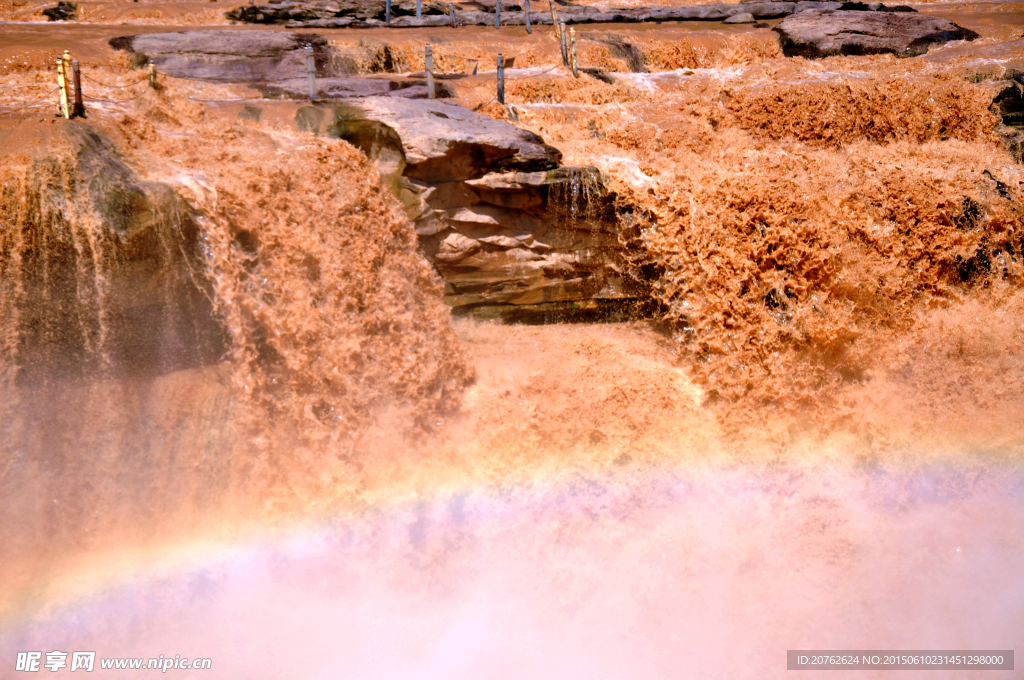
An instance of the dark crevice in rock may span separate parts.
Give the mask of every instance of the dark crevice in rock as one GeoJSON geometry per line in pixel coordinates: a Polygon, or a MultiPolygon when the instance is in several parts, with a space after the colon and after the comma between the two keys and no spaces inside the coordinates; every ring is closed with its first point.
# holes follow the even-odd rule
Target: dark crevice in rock
{"type": "Polygon", "coordinates": [[[1000,124],[997,130],[1001,140],[1016,163],[1024,163],[1024,95],[1024,86],[1017,79],[992,82],[992,103],[989,110],[1000,119],[1000,124]]]}

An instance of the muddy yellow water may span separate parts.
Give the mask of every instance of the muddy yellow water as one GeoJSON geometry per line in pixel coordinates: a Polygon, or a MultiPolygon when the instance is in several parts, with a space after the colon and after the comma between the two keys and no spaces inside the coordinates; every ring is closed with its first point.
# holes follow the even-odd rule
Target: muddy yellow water
{"type": "MultiPolygon", "coordinates": [[[[4,277],[0,284],[3,440],[0,456],[0,678],[12,674],[18,651],[96,651],[99,657],[210,657],[215,678],[558,678],[782,677],[788,649],[1011,649],[1024,638],[1024,307],[1021,238],[1024,175],[1001,142],[988,88],[1024,60],[1024,15],[1018,2],[920,6],[982,34],[973,44],[951,44],[911,60],[886,56],[785,59],[768,29],[702,24],[579,27],[581,62],[614,74],[612,84],[564,70],[549,29],[324,31],[331,41],[387,40],[418,70],[429,37],[439,70],[458,71],[475,58],[486,73],[451,82],[458,102],[501,119],[490,62],[498,52],[515,57],[506,91],[518,122],[563,151],[566,164],[592,164],[647,220],[635,265],[652,276],[661,314],[626,324],[526,327],[453,319],[441,303],[441,282],[415,246],[415,234],[365,158],[344,142],[314,138],[294,129],[295,102],[265,102],[246,85],[165,79],[163,89],[129,99],[121,90],[142,76],[106,44],[111,37],[219,22],[224,3],[87,3],[79,25],[0,24],[0,130],[4,277]],[[227,351],[219,363],[155,376],[102,374],[24,381],[16,377],[18,264],[32,249],[17,239],[17,225],[60,213],[80,248],[92,247],[100,226],[78,215],[73,164],[60,147],[39,167],[30,156],[54,137],[51,60],[71,48],[92,77],[87,123],[103,131],[142,179],[169,183],[204,215],[214,306],[228,331],[227,351]],[[598,39],[611,33],[637,44],[647,73],[637,73],[598,39]],[[240,229],[259,234],[259,269],[235,245],[240,229]],[[237,116],[246,102],[265,108],[259,123],[237,116]]],[[[30,20],[39,7],[6,3],[3,17],[30,20]]],[[[100,268],[81,272],[83,290],[103,290],[100,268]]]]}

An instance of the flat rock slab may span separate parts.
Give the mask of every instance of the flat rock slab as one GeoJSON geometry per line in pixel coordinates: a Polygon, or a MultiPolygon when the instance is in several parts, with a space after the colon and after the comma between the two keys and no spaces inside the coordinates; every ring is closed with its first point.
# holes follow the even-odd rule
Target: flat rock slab
{"type": "Polygon", "coordinates": [[[194,31],[146,34],[116,38],[110,41],[111,47],[131,52],[156,65],[161,72],[178,77],[233,81],[275,80],[306,76],[306,45],[312,45],[319,66],[325,62],[326,41],[317,35],[258,30],[238,31],[200,30],[194,31]]]}
{"type": "Polygon", "coordinates": [[[915,13],[836,10],[820,10],[814,9],[789,16],[773,29],[779,34],[783,52],[788,56],[819,58],[834,55],[858,55],[892,53],[901,56],[915,56],[926,53],[933,46],[956,40],[973,40],[979,37],[977,33],[941,18],[915,13]]]}
{"type": "Polygon", "coordinates": [[[433,181],[470,179],[480,177],[489,172],[550,170],[560,165],[561,153],[547,144],[536,134],[478,113],[456,103],[437,99],[410,99],[390,97],[360,97],[335,106],[334,111],[342,127],[348,121],[368,120],[383,124],[395,131],[401,140],[406,162],[405,176],[412,178],[425,178],[433,181]]]}

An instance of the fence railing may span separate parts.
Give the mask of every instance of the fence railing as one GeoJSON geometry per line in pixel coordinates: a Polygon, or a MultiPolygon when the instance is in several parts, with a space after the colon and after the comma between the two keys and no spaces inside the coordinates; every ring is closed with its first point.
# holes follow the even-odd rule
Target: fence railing
{"type": "MultiPolygon", "coordinates": [[[[146,94],[147,89],[126,98],[108,97],[97,97],[83,93],[83,79],[107,89],[126,90],[131,92],[140,85],[146,84],[151,89],[160,89],[156,64],[150,64],[146,75],[128,84],[110,84],[83,72],[78,61],[66,50],[56,61],[57,88],[48,92],[58,94],[58,114],[65,119],[85,116],[86,101],[105,103],[121,103],[137,100],[146,94]]],[[[564,22],[558,22],[557,10],[552,2],[551,11],[554,27],[554,35],[560,46],[562,66],[571,68],[572,75],[578,78],[577,54],[575,28],[570,28],[567,32],[564,22]]],[[[435,99],[437,93],[433,46],[427,42],[424,51],[425,74],[428,98],[435,99]]],[[[514,57],[506,59],[501,51],[497,54],[495,75],[497,101],[505,106],[505,71],[510,65],[514,57]]],[[[306,46],[306,63],[309,86],[308,97],[311,102],[317,102],[319,92],[317,82],[315,59],[312,46],[306,46]]],[[[478,58],[461,57],[466,62],[465,75],[477,75],[478,58]]],[[[39,83],[28,83],[21,85],[0,85],[0,91],[13,88],[39,87],[39,83]]],[[[18,111],[46,106],[42,104],[27,104],[23,102],[18,111]]],[[[502,47],[497,45],[479,45],[463,45],[462,47],[502,47]]]]}

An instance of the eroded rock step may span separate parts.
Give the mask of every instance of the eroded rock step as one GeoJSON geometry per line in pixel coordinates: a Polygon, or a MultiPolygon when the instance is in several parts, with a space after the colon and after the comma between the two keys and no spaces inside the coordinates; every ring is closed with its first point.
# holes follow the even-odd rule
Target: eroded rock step
{"type": "Polygon", "coordinates": [[[627,259],[631,241],[638,236],[632,209],[607,190],[597,168],[561,166],[561,153],[534,134],[448,101],[368,97],[344,102],[312,105],[298,109],[296,123],[303,131],[348,140],[378,165],[383,181],[399,199],[416,228],[422,250],[446,281],[445,301],[458,312],[516,320],[547,321],[562,317],[617,318],[648,299],[644,284],[630,275],[627,259]]]}

